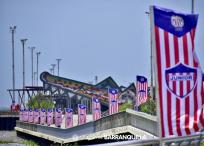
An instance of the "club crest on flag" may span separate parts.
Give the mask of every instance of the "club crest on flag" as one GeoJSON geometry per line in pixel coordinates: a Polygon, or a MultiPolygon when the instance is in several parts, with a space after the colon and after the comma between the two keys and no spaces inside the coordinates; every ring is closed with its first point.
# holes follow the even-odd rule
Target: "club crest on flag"
{"type": "Polygon", "coordinates": [[[174,15],[172,16],[171,17],[171,22],[172,26],[174,26],[176,30],[177,31],[182,30],[182,29],[184,25],[184,21],[182,17],[175,15],[177,16],[174,15]]]}
{"type": "Polygon", "coordinates": [[[187,96],[194,88],[197,83],[197,69],[190,67],[181,63],[173,67],[169,68],[165,70],[166,83],[167,87],[171,93],[175,94],[178,97],[183,98],[187,96]],[[187,84],[191,85],[189,86],[191,87],[187,88],[187,84]],[[178,85],[180,88],[180,90],[177,90],[178,85]]]}

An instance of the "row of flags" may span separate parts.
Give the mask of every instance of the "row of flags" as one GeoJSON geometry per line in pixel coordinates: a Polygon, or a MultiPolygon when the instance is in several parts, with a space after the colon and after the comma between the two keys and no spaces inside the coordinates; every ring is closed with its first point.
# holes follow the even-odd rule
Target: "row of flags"
{"type": "Polygon", "coordinates": [[[158,106],[159,110],[158,116],[160,129],[160,137],[174,137],[181,136],[192,135],[204,128],[204,114],[203,110],[204,106],[204,75],[203,75],[199,60],[197,57],[195,49],[195,35],[198,18],[198,14],[189,14],[179,13],[169,9],[153,6],[150,7],[151,31],[153,51],[155,54],[154,58],[155,66],[156,94],[156,98],[158,99],[158,106]]]}
{"type": "MultiPolygon", "coordinates": [[[[46,125],[50,126],[50,125],[55,123],[55,127],[60,127],[62,122],[62,110],[59,108],[54,110],[52,109],[48,109],[47,111],[44,109],[34,109],[36,110],[28,109],[20,110],[20,121],[28,122],[36,124],[46,125]]],[[[147,78],[146,78],[142,76],[137,76],[136,87],[137,91],[136,92],[137,98],[136,102],[137,106],[147,101],[148,93],[147,94],[148,90],[147,78]]],[[[109,115],[116,113],[119,111],[118,98],[119,94],[118,90],[113,88],[109,88],[108,91],[109,111],[109,115]]],[[[93,96],[92,101],[92,107],[93,121],[97,120],[101,118],[101,103],[99,99],[93,96]]],[[[78,125],[82,125],[82,124],[86,123],[86,116],[87,118],[86,111],[86,106],[82,104],[78,104],[78,125]]],[[[73,109],[69,108],[65,108],[65,117],[64,115],[65,121],[65,128],[69,128],[73,126],[73,109]]]]}

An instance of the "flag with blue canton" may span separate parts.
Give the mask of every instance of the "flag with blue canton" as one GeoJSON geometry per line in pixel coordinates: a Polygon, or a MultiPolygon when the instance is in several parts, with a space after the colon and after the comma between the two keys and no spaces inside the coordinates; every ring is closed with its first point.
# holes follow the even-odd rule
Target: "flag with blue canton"
{"type": "Polygon", "coordinates": [[[46,109],[42,108],[40,111],[40,124],[45,125],[46,123],[46,109]]]}
{"type": "Polygon", "coordinates": [[[61,108],[57,108],[55,112],[55,126],[57,127],[61,127],[62,119],[62,112],[61,108]]]}
{"type": "Polygon", "coordinates": [[[65,108],[65,128],[69,128],[73,127],[73,109],[69,108],[65,108]]]}
{"type": "Polygon", "coordinates": [[[78,125],[80,125],[86,123],[86,106],[82,104],[78,104],[78,125]]]}
{"type": "Polygon", "coordinates": [[[33,123],[34,119],[32,107],[31,109],[30,107],[29,112],[28,122],[33,123]]]}
{"type": "Polygon", "coordinates": [[[92,100],[92,109],[93,119],[94,121],[100,119],[101,117],[101,104],[99,99],[95,97],[93,97],[92,100]]]}
{"type": "Polygon", "coordinates": [[[184,136],[188,135],[192,135],[197,132],[199,132],[203,129],[204,125],[204,119],[202,122],[201,113],[201,109],[204,104],[203,98],[201,94],[202,88],[202,71],[200,65],[199,60],[196,54],[195,37],[198,18],[198,14],[187,14],[164,8],[152,6],[150,8],[152,43],[153,52],[155,52],[154,58],[155,66],[155,70],[156,94],[159,101],[159,119],[161,119],[159,125],[161,125],[160,137],[184,136]]]}
{"type": "Polygon", "coordinates": [[[34,124],[39,124],[39,120],[40,116],[39,109],[35,108],[34,111],[34,124]]]}
{"type": "Polygon", "coordinates": [[[118,112],[118,90],[114,88],[109,88],[111,89],[108,89],[109,105],[109,115],[113,114],[118,112]]]}
{"type": "Polygon", "coordinates": [[[53,109],[49,108],[47,111],[47,124],[49,127],[52,123],[53,125],[53,118],[54,116],[53,109]]]}
{"type": "Polygon", "coordinates": [[[142,104],[146,102],[148,98],[148,85],[147,78],[143,76],[136,76],[136,94],[137,98],[136,101],[136,105],[137,107],[142,104]]]}

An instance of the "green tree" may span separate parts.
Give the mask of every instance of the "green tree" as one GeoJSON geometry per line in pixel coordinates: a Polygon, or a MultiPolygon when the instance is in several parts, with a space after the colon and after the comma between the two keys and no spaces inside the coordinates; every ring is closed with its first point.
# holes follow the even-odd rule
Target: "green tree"
{"type": "Polygon", "coordinates": [[[141,105],[140,106],[140,111],[143,112],[153,115],[156,115],[156,103],[152,98],[148,98],[148,101],[141,105]]]}
{"type": "Polygon", "coordinates": [[[53,101],[49,100],[45,97],[46,96],[41,93],[40,93],[36,95],[31,97],[31,100],[28,101],[27,106],[29,108],[34,108],[32,109],[37,108],[43,108],[47,109],[50,108],[54,108],[54,104],[53,101]]]}

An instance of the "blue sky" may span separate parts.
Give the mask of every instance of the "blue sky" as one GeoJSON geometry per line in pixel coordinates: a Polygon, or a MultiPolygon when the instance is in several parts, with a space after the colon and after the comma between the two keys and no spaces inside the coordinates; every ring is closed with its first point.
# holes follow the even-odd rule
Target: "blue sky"
{"type": "MultiPolygon", "coordinates": [[[[0,47],[1,51],[0,56],[0,100],[1,106],[8,106],[11,102],[9,95],[5,89],[12,88],[11,47],[11,34],[9,30],[9,26],[17,25],[17,29],[15,35],[15,50],[16,88],[22,88],[22,47],[20,39],[24,38],[28,38],[26,45],[26,85],[31,85],[31,54],[27,46],[36,46],[35,52],[41,51],[40,59],[39,72],[47,71],[51,68],[50,64],[56,63],[56,58],[62,58],[60,73],[61,76],[85,82],[93,81],[96,74],[100,81],[109,76],[113,77],[119,85],[128,86],[130,82],[135,82],[135,75],[142,75],[150,77],[150,43],[149,20],[144,11],[148,11],[150,5],[156,5],[177,10],[178,11],[187,12],[191,11],[191,0],[156,0],[154,1],[148,0],[63,0],[59,1],[55,0],[20,0],[16,1],[10,0],[0,0],[0,47]]],[[[199,18],[196,35],[196,51],[202,67],[204,70],[204,45],[203,41],[204,37],[204,17],[203,0],[195,0],[195,12],[199,14],[199,18]]],[[[36,71],[36,54],[34,60],[35,64],[34,68],[36,71]]]]}

